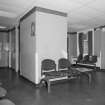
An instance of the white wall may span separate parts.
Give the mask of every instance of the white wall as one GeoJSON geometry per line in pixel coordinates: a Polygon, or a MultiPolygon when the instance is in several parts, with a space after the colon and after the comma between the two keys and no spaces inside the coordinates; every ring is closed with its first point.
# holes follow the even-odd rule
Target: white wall
{"type": "Polygon", "coordinates": [[[98,60],[96,64],[98,66],[96,67],[101,67],[101,54],[100,56],[101,50],[101,37],[102,31],[99,29],[98,29],[94,31],[94,55],[97,55],[97,60],[98,60]]]}
{"type": "Polygon", "coordinates": [[[47,58],[55,60],[56,64],[57,64],[59,58],[63,57],[67,57],[67,17],[60,16],[52,14],[51,14],[40,12],[37,11],[36,14],[36,59],[37,57],[36,62],[39,65],[36,68],[36,72],[37,76],[36,79],[36,83],[38,83],[41,77],[41,62],[43,59],[47,59],[47,58]]]}
{"type": "Polygon", "coordinates": [[[8,57],[9,59],[8,46],[8,32],[0,32],[0,67],[8,67],[9,66],[8,57]]]}
{"type": "Polygon", "coordinates": [[[100,30],[96,30],[94,33],[94,54],[98,56],[99,57],[100,56],[101,44],[101,35],[102,31],[99,29],[100,30]]]}
{"type": "Polygon", "coordinates": [[[94,33],[94,54],[97,55],[98,59],[97,66],[101,68],[101,69],[105,69],[105,30],[103,29],[97,29],[94,33]]]}
{"type": "Polygon", "coordinates": [[[62,57],[67,57],[67,17],[65,17],[53,14],[41,12],[36,11],[36,12],[31,15],[25,19],[20,23],[20,69],[21,75],[22,75],[36,84],[37,84],[40,82],[41,76],[41,62],[43,59],[47,59],[47,58],[55,60],[56,64],[58,63],[58,59],[62,57]],[[31,24],[32,22],[36,22],[35,24],[36,27],[35,36],[32,37],[31,34],[31,24]]]}
{"type": "Polygon", "coordinates": [[[15,56],[16,54],[15,41],[16,41],[15,38],[16,36],[15,29],[11,31],[11,38],[10,36],[11,40],[10,38],[11,44],[10,43],[11,47],[11,67],[14,69],[16,69],[16,64],[15,66],[16,58],[15,56]]]}
{"type": "Polygon", "coordinates": [[[34,22],[35,22],[35,13],[32,14],[25,19],[20,23],[20,69],[21,75],[22,75],[28,79],[33,82],[35,82],[35,36],[31,36],[31,23],[34,22]]]}
{"type": "Polygon", "coordinates": [[[105,69],[105,29],[102,29],[101,32],[101,69],[105,69]]]}

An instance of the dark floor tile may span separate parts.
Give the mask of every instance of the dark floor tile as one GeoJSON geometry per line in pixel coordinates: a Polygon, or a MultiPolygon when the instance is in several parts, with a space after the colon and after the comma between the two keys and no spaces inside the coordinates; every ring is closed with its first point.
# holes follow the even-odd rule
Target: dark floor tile
{"type": "Polygon", "coordinates": [[[59,82],[56,83],[51,85],[51,91],[52,92],[48,93],[46,87],[39,88],[35,87],[35,85],[17,74],[17,73],[10,69],[2,69],[4,68],[0,69],[0,81],[3,83],[2,88],[3,86],[6,90],[7,88],[7,93],[6,98],[10,99],[11,100],[17,105],[105,105],[105,83],[104,85],[105,79],[105,72],[94,72],[93,76],[92,81],[93,82],[89,83],[88,78],[84,75],[80,78],[82,79],[75,79],[67,81],[59,82]]]}

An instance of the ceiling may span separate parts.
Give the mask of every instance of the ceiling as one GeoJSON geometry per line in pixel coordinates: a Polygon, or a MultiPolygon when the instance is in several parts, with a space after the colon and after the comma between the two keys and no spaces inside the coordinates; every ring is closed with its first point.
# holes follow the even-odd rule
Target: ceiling
{"type": "Polygon", "coordinates": [[[46,8],[55,10],[68,13],[68,31],[71,32],[75,32],[89,29],[97,27],[104,25],[105,25],[105,0],[55,0],[57,1],[51,0],[0,0],[0,24],[1,26],[12,27],[18,20],[21,16],[22,16],[29,10],[34,6],[40,6],[46,8]]]}

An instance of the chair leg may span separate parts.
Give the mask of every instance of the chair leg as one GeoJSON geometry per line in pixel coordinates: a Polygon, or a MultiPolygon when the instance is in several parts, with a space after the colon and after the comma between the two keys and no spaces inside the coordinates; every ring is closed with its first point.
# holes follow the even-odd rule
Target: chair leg
{"type": "Polygon", "coordinates": [[[51,85],[49,80],[48,79],[47,84],[48,93],[50,93],[51,90],[50,85],[51,85]]]}
{"type": "Polygon", "coordinates": [[[42,87],[42,84],[44,81],[46,85],[48,90],[48,94],[50,91],[50,84],[51,84],[49,80],[50,79],[43,78],[45,79],[42,79],[40,83],[40,87],[42,87]]]}
{"type": "Polygon", "coordinates": [[[77,79],[81,79],[81,75],[76,76],[79,78],[77,79]]]}
{"type": "Polygon", "coordinates": [[[43,83],[45,82],[42,78],[39,85],[40,88],[43,87],[43,83]]]}
{"type": "Polygon", "coordinates": [[[48,90],[48,92],[49,94],[51,90],[50,89],[50,84],[51,86],[49,79],[44,79],[45,82],[48,90]]]}
{"type": "Polygon", "coordinates": [[[90,73],[83,73],[88,77],[88,81],[90,85],[92,81],[92,74],[90,73]]]}
{"type": "Polygon", "coordinates": [[[92,81],[92,77],[90,73],[88,73],[89,85],[92,81]]]}

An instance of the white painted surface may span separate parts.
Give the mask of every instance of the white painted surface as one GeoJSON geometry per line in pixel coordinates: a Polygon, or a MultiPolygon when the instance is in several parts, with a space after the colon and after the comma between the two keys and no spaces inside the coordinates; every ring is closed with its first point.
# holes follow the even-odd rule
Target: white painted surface
{"type": "Polygon", "coordinates": [[[33,82],[35,83],[35,36],[31,36],[31,23],[34,22],[35,22],[35,13],[31,15],[25,19],[20,23],[20,71],[21,75],[33,82]]]}
{"type": "Polygon", "coordinates": [[[99,57],[100,56],[101,46],[101,38],[102,34],[101,36],[102,32],[101,29],[97,29],[94,33],[94,54],[98,56],[99,57]]]}
{"type": "Polygon", "coordinates": [[[6,32],[0,32],[0,67],[8,67],[9,65],[9,58],[8,60],[9,56],[8,49],[9,46],[8,43],[9,45],[8,40],[8,33],[6,32]]]}
{"type": "Polygon", "coordinates": [[[12,36],[10,31],[9,33],[8,31],[9,37],[9,66],[11,69],[11,36],[12,36]]]}
{"type": "Polygon", "coordinates": [[[101,38],[102,34],[101,36],[102,31],[100,29],[96,29],[98,30],[94,31],[94,39],[93,37],[94,41],[94,55],[97,55],[97,60],[98,60],[96,64],[98,68],[99,66],[101,69],[101,38]]]}
{"type": "Polygon", "coordinates": [[[37,84],[40,82],[41,76],[41,61],[44,59],[48,59],[46,58],[52,59],[57,63],[59,58],[64,57],[68,58],[67,57],[67,18],[65,17],[60,16],[52,14],[44,13],[40,12],[36,12],[36,16],[35,18],[35,13],[31,15],[27,18],[21,22],[20,27],[20,63],[21,75],[22,75],[36,84],[37,84]],[[36,17],[36,32],[34,37],[32,37],[30,31],[31,33],[31,23],[34,22],[36,17]]]}
{"type": "Polygon", "coordinates": [[[79,33],[77,33],[77,58],[79,55],[79,39],[78,41],[79,37],[79,33]]]}
{"type": "Polygon", "coordinates": [[[105,30],[102,30],[101,37],[101,69],[105,69],[105,30]]]}
{"type": "Polygon", "coordinates": [[[11,26],[16,23],[14,22],[15,18],[13,17],[18,17],[16,18],[23,16],[23,15],[26,11],[30,9],[34,6],[37,6],[46,8],[58,11],[60,11],[68,13],[68,31],[71,32],[80,31],[85,29],[89,29],[95,27],[97,27],[101,25],[105,25],[104,20],[105,22],[104,16],[105,18],[105,0],[0,0],[0,24],[3,25],[7,26],[11,26]]]}
{"type": "Polygon", "coordinates": [[[15,45],[16,49],[16,56],[15,54],[16,58],[16,72],[18,72],[19,68],[19,33],[18,26],[16,26],[16,38],[15,36],[16,40],[15,38],[16,43],[15,41],[16,45],[15,43],[16,47],[15,45]]]}
{"type": "Polygon", "coordinates": [[[36,15],[36,51],[38,55],[38,68],[36,72],[38,73],[38,76],[36,81],[39,82],[41,77],[41,61],[44,59],[48,59],[46,58],[53,59],[56,63],[56,64],[58,63],[58,59],[66,56],[67,58],[67,18],[65,17],[60,16],[52,14],[43,13],[41,12],[37,12],[36,15]]]}
{"type": "Polygon", "coordinates": [[[11,31],[10,40],[11,45],[10,43],[11,47],[10,48],[11,60],[11,66],[15,71],[16,69],[16,55],[15,57],[16,53],[16,33],[15,29],[11,31]]]}

